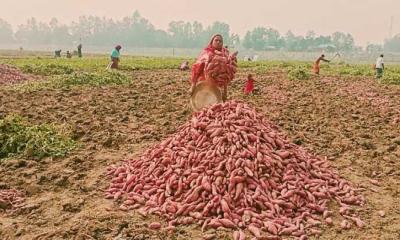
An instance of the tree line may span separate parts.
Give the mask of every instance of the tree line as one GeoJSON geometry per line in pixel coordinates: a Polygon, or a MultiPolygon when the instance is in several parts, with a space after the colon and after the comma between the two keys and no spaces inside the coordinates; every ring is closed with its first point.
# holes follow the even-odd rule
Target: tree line
{"type": "MultiPolygon", "coordinates": [[[[34,18],[28,19],[25,24],[19,25],[14,32],[11,25],[4,20],[0,19],[0,44],[17,43],[21,45],[67,45],[81,43],[93,46],[108,46],[118,43],[131,47],[184,48],[203,48],[213,33],[221,33],[224,37],[225,44],[231,47],[241,47],[258,51],[278,50],[297,51],[321,50],[335,52],[347,52],[362,51],[361,47],[356,46],[353,36],[349,33],[337,32],[327,36],[317,35],[314,31],[310,31],[304,36],[295,35],[290,31],[283,35],[274,28],[258,27],[248,31],[243,38],[232,32],[228,24],[217,21],[206,27],[196,21],[192,22],[176,21],[170,22],[166,31],[158,29],[136,10],[132,16],[125,17],[121,20],[114,20],[109,18],[93,16],[81,16],[78,20],[68,24],[60,23],[55,17],[48,23],[38,21],[34,18]]],[[[370,44],[364,49],[368,52],[395,51],[400,52],[400,35],[386,41],[384,46],[377,44],[370,44]]]]}

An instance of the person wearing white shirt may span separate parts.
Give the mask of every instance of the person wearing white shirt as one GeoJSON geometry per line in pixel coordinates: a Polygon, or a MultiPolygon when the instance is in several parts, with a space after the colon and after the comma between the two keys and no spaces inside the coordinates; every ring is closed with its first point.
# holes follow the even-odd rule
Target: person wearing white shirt
{"type": "Polygon", "coordinates": [[[376,78],[379,79],[383,76],[384,66],[384,62],[383,58],[384,56],[385,55],[381,54],[380,57],[377,58],[375,66],[376,72],[376,78]]]}

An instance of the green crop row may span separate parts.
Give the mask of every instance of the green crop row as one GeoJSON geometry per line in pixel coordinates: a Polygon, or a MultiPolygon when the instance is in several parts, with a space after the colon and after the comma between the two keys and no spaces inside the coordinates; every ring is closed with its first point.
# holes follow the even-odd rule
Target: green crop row
{"type": "MultiPolygon", "coordinates": [[[[85,85],[98,86],[104,84],[120,84],[128,82],[123,76],[117,75],[110,75],[104,70],[109,62],[108,56],[91,56],[93,57],[66,59],[59,59],[39,57],[31,57],[8,59],[0,59],[0,63],[6,63],[19,67],[23,72],[33,74],[45,76],[51,76],[51,82],[50,86],[57,87],[77,85],[85,85]],[[109,76],[116,77],[116,80],[111,80],[109,76]]],[[[267,74],[272,69],[288,72],[288,77],[292,79],[307,79],[312,75],[313,62],[295,61],[263,61],[239,61],[239,69],[250,69],[256,74],[267,74]]],[[[187,59],[180,58],[162,57],[149,57],[123,56],[121,59],[119,73],[125,74],[130,71],[141,70],[172,69],[177,69],[182,62],[187,59]]],[[[331,63],[321,63],[321,76],[327,75],[332,76],[345,77],[349,76],[360,77],[373,77],[375,73],[372,65],[364,64],[347,64],[343,62],[335,62],[331,63]]],[[[400,74],[400,65],[387,65],[382,83],[387,84],[398,84],[398,77],[400,74]]],[[[188,59],[191,65],[194,63],[194,59],[188,59]]],[[[44,85],[49,86],[46,82],[44,85]]]]}
{"type": "Polygon", "coordinates": [[[48,78],[47,80],[26,82],[21,84],[10,86],[10,88],[20,91],[25,92],[35,91],[43,89],[70,88],[76,86],[89,86],[93,87],[109,85],[123,85],[131,83],[131,78],[128,77],[126,73],[115,71],[107,71],[103,71],[93,72],[75,72],[71,74],[57,75],[48,78]]]}

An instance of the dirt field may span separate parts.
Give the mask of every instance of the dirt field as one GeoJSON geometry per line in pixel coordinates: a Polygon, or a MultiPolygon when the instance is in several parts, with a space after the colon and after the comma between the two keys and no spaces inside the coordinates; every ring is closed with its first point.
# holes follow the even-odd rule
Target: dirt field
{"type": "MultiPolygon", "coordinates": [[[[54,122],[72,128],[74,139],[79,140],[80,147],[66,158],[35,160],[15,159],[0,162],[0,188],[11,187],[27,191],[27,205],[12,215],[0,214],[0,239],[203,239],[199,226],[179,227],[179,231],[173,235],[149,230],[146,225],[157,217],[144,217],[132,212],[124,212],[117,210],[112,201],[104,199],[103,191],[109,183],[104,174],[106,166],[117,163],[126,158],[138,156],[148,147],[165,137],[190,118],[191,112],[188,103],[188,82],[190,73],[175,70],[132,71],[133,84],[129,86],[89,88],[83,87],[66,90],[45,90],[27,93],[17,92],[0,88],[0,114],[17,113],[35,123],[54,122]]],[[[360,216],[367,224],[366,228],[340,231],[338,213],[334,219],[334,227],[325,227],[321,239],[400,239],[400,122],[395,121],[400,115],[400,87],[379,85],[374,79],[363,78],[313,77],[310,81],[288,81],[285,72],[274,70],[256,76],[256,85],[259,89],[255,95],[246,97],[242,92],[247,70],[241,70],[231,88],[229,95],[231,99],[239,99],[250,103],[276,124],[295,142],[322,156],[327,156],[342,175],[354,183],[366,188],[363,194],[366,199],[366,205],[360,209],[360,216]],[[379,180],[379,186],[373,185],[368,179],[379,180]],[[383,218],[378,213],[379,209],[386,212],[383,218]]],[[[231,232],[218,231],[219,239],[231,239],[231,232]]]]}

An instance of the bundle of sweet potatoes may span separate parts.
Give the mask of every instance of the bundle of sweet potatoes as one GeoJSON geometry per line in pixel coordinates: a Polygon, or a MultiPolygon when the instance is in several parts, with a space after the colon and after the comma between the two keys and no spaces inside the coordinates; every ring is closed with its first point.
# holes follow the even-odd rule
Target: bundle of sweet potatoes
{"type": "Polygon", "coordinates": [[[218,55],[214,55],[209,62],[208,61],[205,67],[205,75],[207,79],[212,81],[214,82],[220,87],[227,85],[228,83],[232,81],[237,70],[237,67],[236,58],[232,56],[228,58],[218,55]]]}

